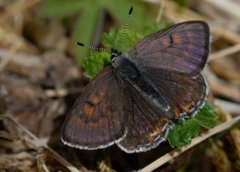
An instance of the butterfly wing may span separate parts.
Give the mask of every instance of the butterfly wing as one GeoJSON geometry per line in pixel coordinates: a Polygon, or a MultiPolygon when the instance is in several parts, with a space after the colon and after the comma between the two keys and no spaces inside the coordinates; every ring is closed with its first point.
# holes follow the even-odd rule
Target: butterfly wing
{"type": "Polygon", "coordinates": [[[161,92],[161,96],[163,96],[170,107],[169,112],[172,113],[175,119],[188,118],[193,116],[197,110],[201,107],[205,100],[207,93],[207,85],[204,77],[200,74],[193,76],[189,76],[185,74],[171,72],[163,70],[157,69],[147,69],[144,74],[148,78],[149,78],[154,86],[161,92]]]}
{"type": "Polygon", "coordinates": [[[88,150],[102,148],[107,147],[119,141],[124,137],[125,133],[125,128],[123,124],[127,99],[126,94],[124,94],[124,90],[121,86],[114,74],[114,71],[112,67],[107,67],[94,78],[86,87],[78,99],[73,106],[64,123],[62,133],[62,139],[64,143],[70,146],[88,150]]]}
{"type": "Polygon", "coordinates": [[[171,125],[171,121],[164,115],[164,111],[160,111],[156,113],[151,106],[137,90],[129,84],[129,86],[127,86],[131,100],[129,106],[131,106],[131,111],[126,114],[126,119],[127,133],[125,138],[117,144],[121,149],[128,153],[143,152],[151,149],[155,147],[165,140],[165,136],[168,130],[171,125]]]}
{"type": "Polygon", "coordinates": [[[134,61],[137,66],[144,68],[151,68],[164,69],[170,71],[176,71],[176,72],[192,74],[198,73],[202,70],[206,63],[209,51],[209,29],[208,25],[204,22],[200,21],[190,21],[181,23],[169,28],[150,35],[146,37],[137,43],[129,52],[129,56],[133,62],[134,61]]]}

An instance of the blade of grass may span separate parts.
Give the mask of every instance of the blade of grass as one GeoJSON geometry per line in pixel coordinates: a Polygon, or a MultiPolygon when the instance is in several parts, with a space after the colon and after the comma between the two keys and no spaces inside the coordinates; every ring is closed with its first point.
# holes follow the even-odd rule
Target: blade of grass
{"type": "Polygon", "coordinates": [[[91,45],[92,41],[93,40],[96,26],[98,20],[101,12],[101,8],[98,6],[94,7],[93,6],[91,10],[84,10],[81,15],[81,16],[78,21],[73,34],[71,44],[72,50],[76,56],[77,57],[76,61],[80,64],[82,64],[84,59],[85,59],[89,50],[88,49],[79,47],[76,43],[79,41],[80,41],[87,45],[91,45]]]}
{"type": "Polygon", "coordinates": [[[80,9],[84,9],[85,5],[86,7],[87,1],[85,0],[50,0],[46,0],[44,1],[43,2],[42,9],[42,13],[50,17],[55,17],[62,18],[67,17],[71,15],[75,14],[75,13],[80,11],[80,9]]]}
{"type": "Polygon", "coordinates": [[[46,144],[41,141],[32,133],[16,120],[10,115],[0,114],[0,120],[4,120],[7,119],[14,123],[15,125],[29,136],[32,138],[35,144],[34,145],[38,147],[43,147],[45,148],[55,156],[56,160],[57,160],[68,169],[70,170],[68,171],[75,172],[81,172],[69,162],[60,155],[50,147],[46,144]]]}

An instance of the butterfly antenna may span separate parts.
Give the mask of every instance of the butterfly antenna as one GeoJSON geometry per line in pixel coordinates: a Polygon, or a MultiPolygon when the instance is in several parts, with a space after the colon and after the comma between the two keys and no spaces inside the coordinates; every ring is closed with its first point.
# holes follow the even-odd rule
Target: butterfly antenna
{"type": "Polygon", "coordinates": [[[133,9],[133,7],[131,6],[128,13],[128,16],[125,23],[124,30],[122,36],[121,43],[120,41],[120,46],[122,46],[123,45],[126,33],[130,19],[133,9]]]}
{"type": "Polygon", "coordinates": [[[85,47],[91,50],[102,52],[100,51],[109,52],[110,52],[110,50],[105,48],[99,48],[87,45],[84,44],[80,42],[77,42],[77,46],[78,45],[82,47],[85,47]]]}

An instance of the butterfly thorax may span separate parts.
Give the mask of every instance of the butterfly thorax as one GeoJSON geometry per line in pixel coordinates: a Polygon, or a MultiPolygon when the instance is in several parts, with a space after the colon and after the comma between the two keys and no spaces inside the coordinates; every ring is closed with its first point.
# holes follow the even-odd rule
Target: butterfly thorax
{"type": "MultiPolygon", "coordinates": [[[[162,94],[158,88],[143,74],[141,72],[135,64],[128,58],[128,54],[125,53],[117,57],[112,60],[112,64],[113,66],[123,78],[133,86],[147,101],[147,102],[151,103],[154,109],[158,112],[163,111],[168,112],[170,108],[168,102],[163,98],[162,94]]],[[[169,113],[165,114],[170,118],[173,118],[173,115],[169,113]]]]}
{"type": "Polygon", "coordinates": [[[122,54],[113,58],[112,60],[112,64],[114,68],[115,68],[121,73],[122,73],[123,76],[127,78],[134,81],[136,80],[136,81],[140,79],[141,75],[140,72],[133,62],[131,62],[128,58],[126,53],[125,53],[123,54],[122,54]]]}

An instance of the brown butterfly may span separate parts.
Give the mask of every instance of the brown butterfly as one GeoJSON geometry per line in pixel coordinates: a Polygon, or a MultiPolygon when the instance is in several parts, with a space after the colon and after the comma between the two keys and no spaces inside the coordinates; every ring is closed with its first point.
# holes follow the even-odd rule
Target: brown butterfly
{"type": "Polygon", "coordinates": [[[185,118],[191,118],[202,105],[205,99],[207,92],[207,88],[205,80],[201,74],[207,60],[209,52],[209,27],[204,21],[188,21],[173,26],[169,28],[150,35],[141,40],[127,53],[122,53],[116,50],[112,49],[112,65],[105,68],[88,84],[73,106],[67,117],[63,126],[62,135],[62,141],[69,146],[90,150],[101,149],[116,144],[124,151],[128,153],[140,152],[149,150],[155,147],[165,140],[165,137],[169,129],[175,122],[185,118]]]}

